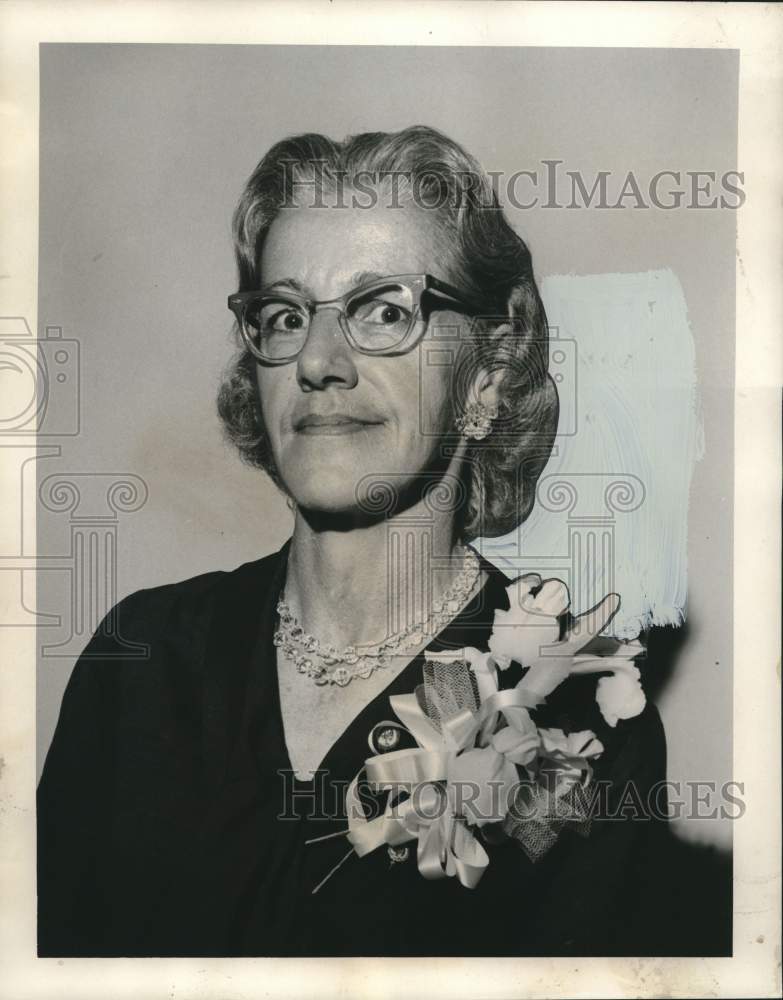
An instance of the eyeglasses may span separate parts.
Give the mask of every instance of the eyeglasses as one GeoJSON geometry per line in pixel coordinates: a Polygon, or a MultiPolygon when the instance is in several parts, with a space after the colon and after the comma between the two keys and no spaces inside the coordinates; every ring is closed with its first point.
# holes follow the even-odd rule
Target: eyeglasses
{"type": "Polygon", "coordinates": [[[236,293],[228,296],[228,306],[236,316],[243,340],[254,356],[266,364],[284,364],[296,358],[305,345],[313,317],[319,309],[336,309],[341,329],[349,344],[361,354],[386,356],[406,353],[414,348],[426,330],[428,317],[422,309],[422,296],[431,291],[445,299],[442,309],[455,304],[472,312],[477,311],[456,288],[428,274],[405,274],[385,277],[361,284],[340,298],[315,301],[295,291],[270,289],[236,293]]]}

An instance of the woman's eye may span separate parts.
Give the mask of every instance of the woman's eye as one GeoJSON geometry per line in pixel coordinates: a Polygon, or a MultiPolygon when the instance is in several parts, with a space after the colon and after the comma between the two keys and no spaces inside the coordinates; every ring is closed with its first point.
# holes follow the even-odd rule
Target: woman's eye
{"type": "Polygon", "coordinates": [[[293,308],[266,307],[260,311],[259,326],[261,331],[265,333],[289,333],[301,331],[306,325],[306,320],[301,312],[293,308]]]}
{"type": "Polygon", "coordinates": [[[298,312],[289,311],[278,314],[273,325],[276,329],[289,330],[299,330],[304,324],[303,317],[298,312]]]}
{"type": "Polygon", "coordinates": [[[372,313],[370,319],[377,321],[384,324],[393,324],[400,321],[402,315],[401,310],[397,306],[386,304],[379,304],[372,313]]]}
{"type": "Polygon", "coordinates": [[[357,312],[356,318],[362,322],[387,326],[397,325],[403,322],[407,322],[410,317],[410,313],[400,305],[383,300],[376,300],[365,303],[357,312]]]}

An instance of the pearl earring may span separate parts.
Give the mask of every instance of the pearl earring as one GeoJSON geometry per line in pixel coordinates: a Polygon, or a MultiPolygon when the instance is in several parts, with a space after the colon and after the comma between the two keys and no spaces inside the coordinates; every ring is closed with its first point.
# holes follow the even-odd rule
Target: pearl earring
{"type": "Polygon", "coordinates": [[[489,434],[492,428],[492,421],[497,417],[498,413],[496,406],[488,406],[480,402],[467,404],[464,412],[456,421],[457,429],[467,437],[476,440],[482,440],[489,434]]]}

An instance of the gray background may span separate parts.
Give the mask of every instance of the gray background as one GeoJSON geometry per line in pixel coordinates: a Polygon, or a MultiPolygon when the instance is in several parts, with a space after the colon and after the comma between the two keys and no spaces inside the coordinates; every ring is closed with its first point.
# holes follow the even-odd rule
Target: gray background
{"type": "MultiPolygon", "coordinates": [[[[62,456],[38,461],[38,481],[54,472],[135,473],[149,485],[149,500],[140,511],[119,518],[118,595],[217,568],[229,568],[278,548],[292,523],[284,502],[261,473],[243,467],[222,440],[213,402],[219,373],[231,350],[226,294],[236,289],[229,218],[245,180],[267,147],[286,134],[313,129],[340,138],[349,133],[430,123],[466,146],[488,169],[513,173],[555,158],[589,177],[600,169],[647,178],[659,170],[735,170],[738,53],[702,50],[106,45],[41,45],[39,330],[55,325],[81,346],[80,433],[62,441],[62,456]]],[[[671,267],[683,286],[696,345],[706,442],[706,455],[695,469],[689,528],[690,618],[657,698],[669,736],[669,777],[725,780],[731,776],[731,718],[734,275],[736,214],[726,210],[538,210],[508,212],[532,249],[537,274],[632,272],[671,267]]],[[[38,766],[48,746],[73,657],[39,660],[38,766]]],[[[38,610],[64,615],[63,627],[42,629],[40,642],[55,642],[69,633],[67,573],[51,570],[39,573],[38,610]]],[[[38,520],[38,553],[61,554],[69,549],[69,517],[42,510],[38,520]]],[[[727,825],[694,821],[683,831],[692,838],[728,842],[727,825]]]]}

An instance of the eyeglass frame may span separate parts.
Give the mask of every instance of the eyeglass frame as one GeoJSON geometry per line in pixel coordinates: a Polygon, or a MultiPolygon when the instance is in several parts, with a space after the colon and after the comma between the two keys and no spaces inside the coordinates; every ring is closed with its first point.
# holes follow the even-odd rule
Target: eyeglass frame
{"type": "MultiPolygon", "coordinates": [[[[359,353],[369,356],[396,356],[404,354],[414,349],[426,333],[428,321],[423,321],[418,337],[411,337],[421,317],[421,298],[426,291],[435,291],[474,313],[481,311],[455,287],[428,273],[385,275],[363,283],[350,290],[342,296],[327,300],[314,300],[293,289],[278,293],[305,307],[311,319],[319,309],[326,308],[337,309],[340,328],[348,344],[359,353]],[[348,318],[345,312],[347,301],[376,286],[381,286],[393,282],[408,285],[413,293],[412,316],[409,329],[395,348],[366,349],[358,345],[350,329],[348,318]]],[[[244,322],[245,311],[248,304],[256,299],[271,296],[275,287],[271,285],[264,289],[232,293],[227,298],[228,307],[234,314],[243,340],[249,351],[264,364],[274,366],[290,363],[300,355],[305,346],[310,332],[309,327],[301,347],[296,353],[280,359],[268,358],[256,348],[244,322]]]]}

